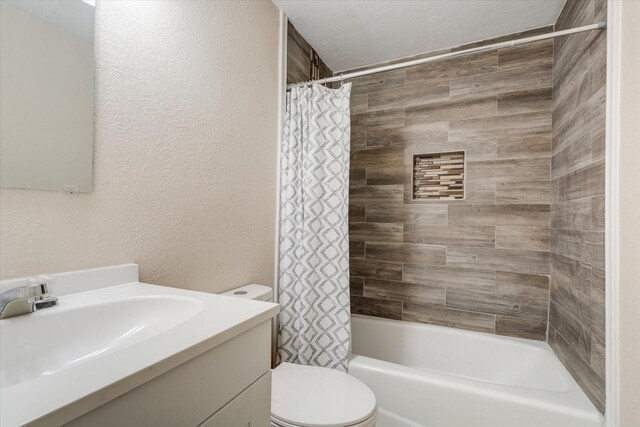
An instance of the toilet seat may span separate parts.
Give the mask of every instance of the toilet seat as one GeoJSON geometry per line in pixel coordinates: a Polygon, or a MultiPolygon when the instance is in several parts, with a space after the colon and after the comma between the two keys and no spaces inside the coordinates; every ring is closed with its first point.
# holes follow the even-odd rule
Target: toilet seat
{"type": "Polygon", "coordinates": [[[274,426],[289,427],[363,427],[375,425],[377,414],[375,395],[363,382],[345,373],[327,368],[300,365],[288,363],[282,363],[272,371],[272,422],[274,426]]]}
{"type": "MultiPolygon", "coordinates": [[[[341,426],[343,425],[337,426],[322,426],[325,427],[376,427],[377,409],[376,410],[371,417],[359,423],[346,426],[341,426]]],[[[307,426],[302,426],[299,424],[291,424],[284,421],[278,419],[272,416],[271,423],[271,427],[309,427],[307,426]]]]}

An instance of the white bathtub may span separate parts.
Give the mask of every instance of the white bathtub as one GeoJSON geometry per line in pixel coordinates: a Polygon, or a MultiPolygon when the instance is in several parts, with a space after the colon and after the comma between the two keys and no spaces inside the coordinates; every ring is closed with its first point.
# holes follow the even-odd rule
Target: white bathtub
{"type": "Polygon", "coordinates": [[[352,315],[352,357],[349,372],[372,388],[376,396],[380,413],[377,427],[429,426],[434,427],[530,427],[599,427],[603,424],[601,416],[546,343],[430,325],[396,321],[357,315],[352,315]]]}

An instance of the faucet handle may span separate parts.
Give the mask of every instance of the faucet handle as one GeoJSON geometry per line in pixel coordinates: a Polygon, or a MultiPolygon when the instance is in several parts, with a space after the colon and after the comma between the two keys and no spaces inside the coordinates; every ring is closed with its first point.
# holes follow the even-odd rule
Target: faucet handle
{"type": "Polygon", "coordinates": [[[40,282],[35,279],[31,279],[26,287],[25,286],[24,292],[25,296],[30,297],[34,297],[38,298],[48,294],[48,287],[45,281],[40,282]]]}

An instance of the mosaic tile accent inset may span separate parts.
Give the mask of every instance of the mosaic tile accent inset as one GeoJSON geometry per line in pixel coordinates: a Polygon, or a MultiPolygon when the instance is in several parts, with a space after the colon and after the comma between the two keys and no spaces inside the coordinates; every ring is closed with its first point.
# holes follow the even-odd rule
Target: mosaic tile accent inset
{"type": "Polygon", "coordinates": [[[415,155],[413,163],[413,200],[460,200],[464,199],[464,151],[455,152],[415,155]]]}

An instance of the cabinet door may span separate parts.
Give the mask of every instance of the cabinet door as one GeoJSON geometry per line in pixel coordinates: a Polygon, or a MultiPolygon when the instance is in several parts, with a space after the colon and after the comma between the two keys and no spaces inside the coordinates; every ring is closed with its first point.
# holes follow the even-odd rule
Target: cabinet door
{"type": "MultiPolygon", "coordinates": [[[[70,422],[66,427],[148,427],[169,426],[196,427],[253,384],[266,373],[270,372],[271,321],[266,321],[261,324],[166,372],[70,422]]],[[[93,399],[108,400],[104,398],[114,392],[110,387],[96,395],[93,399]]],[[[162,369],[162,365],[146,368],[144,375],[152,375],[156,369],[162,369]]],[[[118,387],[114,385],[113,389],[117,392],[118,387]]]]}
{"type": "Polygon", "coordinates": [[[202,423],[199,427],[269,427],[271,414],[271,371],[261,377],[213,415],[202,423]]]}

